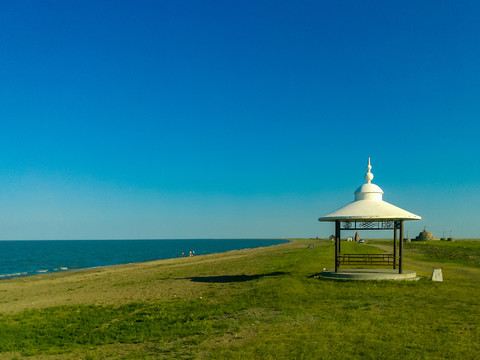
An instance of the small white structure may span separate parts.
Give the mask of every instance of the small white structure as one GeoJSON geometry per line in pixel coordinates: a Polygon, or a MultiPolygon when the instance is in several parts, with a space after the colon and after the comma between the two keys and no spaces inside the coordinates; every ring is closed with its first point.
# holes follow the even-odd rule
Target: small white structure
{"type": "Polygon", "coordinates": [[[328,221],[335,222],[335,238],[336,242],[335,259],[335,272],[338,272],[340,264],[347,265],[363,265],[368,264],[393,266],[394,270],[398,264],[399,273],[402,274],[402,257],[403,241],[398,241],[399,252],[397,261],[397,239],[403,239],[403,222],[406,220],[419,220],[421,217],[391,204],[383,200],[383,191],[378,185],[371,183],[374,177],[371,171],[372,168],[369,157],[365,177],[366,183],[359,187],[355,192],[354,201],[342,207],[337,210],[318,219],[320,221],[328,221]],[[378,256],[363,254],[341,254],[340,243],[340,237],[341,230],[394,230],[394,239],[393,254],[378,254],[378,256]],[[397,230],[399,230],[399,237],[397,237],[397,230]]]}
{"type": "Polygon", "coordinates": [[[442,268],[435,268],[432,270],[432,274],[431,279],[433,281],[437,281],[441,282],[443,281],[442,268]]]}

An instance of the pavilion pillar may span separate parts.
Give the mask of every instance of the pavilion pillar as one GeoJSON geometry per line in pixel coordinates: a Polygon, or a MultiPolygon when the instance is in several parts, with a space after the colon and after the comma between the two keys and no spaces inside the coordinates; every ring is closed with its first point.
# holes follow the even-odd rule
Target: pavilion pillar
{"type": "Polygon", "coordinates": [[[335,273],[337,273],[339,269],[339,259],[338,259],[340,251],[340,222],[341,221],[337,220],[335,222],[335,273]]]}
{"type": "Polygon", "coordinates": [[[340,221],[339,223],[338,238],[338,254],[341,254],[341,232],[340,221]]]}
{"type": "Polygon", "coordinates": [[[395,220],[394,225],[394,229],[393,246],[393,256],[394,258],[393,269],[396,269],[397,259],[397,223],[395,220]]]}
{"type": "Polygon", "coordinates": [[[399,274],[402,274],[403,272],[403,243],[404,233],[403,235],[404,229],[404,220],[400,220],[400,224],[399,245],[399,274]]]}

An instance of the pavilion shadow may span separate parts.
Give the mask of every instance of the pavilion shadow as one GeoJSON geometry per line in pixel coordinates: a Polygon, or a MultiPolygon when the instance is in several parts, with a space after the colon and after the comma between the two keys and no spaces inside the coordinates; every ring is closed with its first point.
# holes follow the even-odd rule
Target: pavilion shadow
{"type": "Polygon", "coordinates": [[[244,282],[253,280],[258,279],[263,277],[284,275],[289,274],[284,272],[275,272],[267,274],[245,275],[246,274],[238,275],[226,275],[214,276],[194,277],[186,278],[194,282],[215,283],[225,283],[244,282]]]}

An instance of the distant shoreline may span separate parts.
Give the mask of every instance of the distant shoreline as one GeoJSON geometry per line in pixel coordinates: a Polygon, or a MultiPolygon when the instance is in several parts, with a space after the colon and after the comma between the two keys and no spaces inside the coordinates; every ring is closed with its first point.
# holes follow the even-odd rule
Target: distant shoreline
{"type": "Polygon", "coordinates": [[[0,264],[0,281],[17,277],[25,277],[77,270],[147,262],[152,261],[204,255],[238,250],[271,246],[289,242],[291,240],[270,238],[266,239],[163,239],[99,240],[0,240],[0,250],[7,260],[0,264]]]}

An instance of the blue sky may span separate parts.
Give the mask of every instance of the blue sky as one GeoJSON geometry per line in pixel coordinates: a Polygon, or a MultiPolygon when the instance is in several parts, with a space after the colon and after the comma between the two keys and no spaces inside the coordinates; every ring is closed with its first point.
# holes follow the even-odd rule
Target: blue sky
{"type": "Polygon", "coordinates": [[[421,221],[407,223],[410,236],[426,227],[439,236],[480,237],[480,148],[479,144],[480,96],[480,5],[477,1],[138,1],[84,1],[80,2],[19,0],[0,2],[0,239],[204,238],[213,237],[294,237],[329,236],[334,227],[315,220],[353,200],[353,191],[362,183],[368,156],[372,158],[374,182],[383,188],[385,200],[423,217],[421,221]]]}

